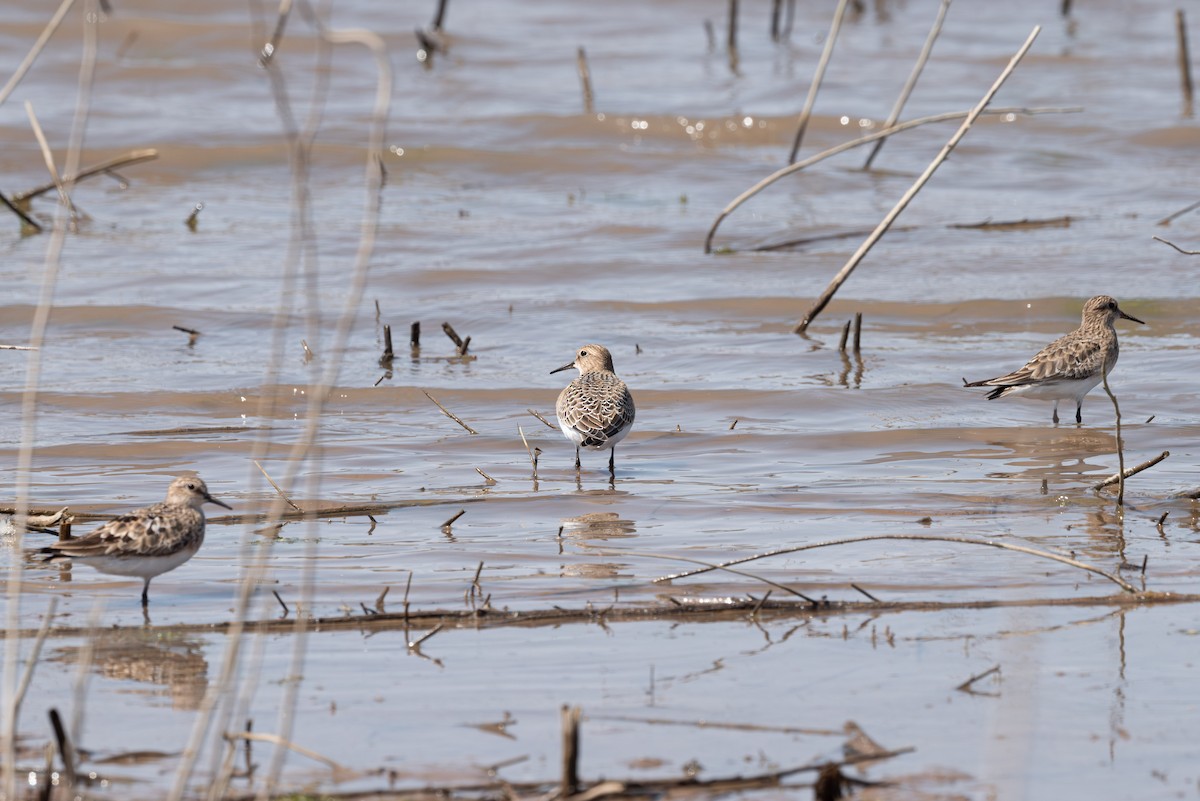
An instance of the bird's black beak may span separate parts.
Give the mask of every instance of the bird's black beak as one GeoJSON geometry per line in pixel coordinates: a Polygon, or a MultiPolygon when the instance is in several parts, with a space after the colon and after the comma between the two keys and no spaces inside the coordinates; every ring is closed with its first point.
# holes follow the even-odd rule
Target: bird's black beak
{"type": "Polygon", "coordinates": [[[556,373],[574,368],[575,366],[574,362],[572,362],[554,370],[550,371],[551,376],[556,373]]]}
{"type": "Polygon", "coordinates": [[[206,501],[217,505],[232,511],[232,507],[225,503],[211,496],[211,494],[205,493],[204,497],[206,501]]]}
{"type": "Polygon", "coordinates": [[[1118,313],[1120,317],[1141,324],[1145,324],[1145,322],[1133,316],[1128,314],[1123,311],[1118,309],[1118,313]]]}

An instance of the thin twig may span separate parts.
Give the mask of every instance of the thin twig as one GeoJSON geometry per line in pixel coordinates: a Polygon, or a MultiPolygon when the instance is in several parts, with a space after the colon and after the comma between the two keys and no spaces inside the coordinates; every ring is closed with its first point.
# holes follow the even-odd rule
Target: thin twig
{"type": "Polygon", "coordinates": [[[422,390],[426,397],[430,400],[448,417],[456,422],[468,432],[474,435],[479,433],[447,409],[425,390],[422,390]]]}
{"type": "Polygon", "coordinates": [[[59,193],[60,199],[65,207],[71,211],[72,217],[76,216],[75,211],[65,184],[60,177],[47,141],[30,101],[25,101],[25,107],[31,126],[39,145],[47,169],[59,193]]]}
{"type": "Polygon", "coordinates": [[[869,599],[874,602],[879,603],[879,599],[855,583],[851,582],[850,586],[857,591],[869,599]]]}
{"type": "MultiPolygon", "coordinates": [[[[653,584],[699,575],[714,569],[729,570],[731,566],[770,557],[819,548],[883,540],[914,541],[930,541],[985,546],[1008,550],[1054,560],[1101,576],[1115,583],[1128,593],[1137,594],[1138,590],[1117,576],[1080,561],[1042,550],[991,540],[923,534],[892,534],[843,538],[773,550],[686,572],[664,576],[654,579],[653,584]]],[[[622,554],[631,556],[642,555],[635,551],[617,551],[622,554]]],[[[677,558],[681,561],[699,561],[673,557],[666,558],[677,558]]]]}
{"type": "Polygon", "coordinates": [[[66,14],[73,4],[75,0],[63,0],[53,16],[43,30],[26,56],[18,66],[9,80],[0,91],[0,106],[4,103],[23,78],[64,18],[66,14]]]}
{"type": "Polygon", "coordinates": [[[973,676],[969,678],[954,689],[965,692],[971,692],[971,686],[976,682],[990,675],[1000,673],[1000,665],[996,665],[989,669],[973,676]]]}
{"type": "MultiPolygon", "coordinates": [[[[16,215],[21,221],[23,225],[33,232],[40,233],[43,229],[41,225],[34,220],[25,212],[1,193],[0,194],[0,203],[16,215]]],[[[27,232],[23,229],[23,233],[27,232]]]]}
{"type": "Polygon", "coordinates": [[[860,246],[795,328],[794,333],[803,334],[815,318],[826,306],[840,287],[870,250],[878,241],[945,160],[1009,77],[1031,47],[1041,30],[1041,26],[1035,26],[1023,44],[1010,60],[997,79],[972,110],[957,130],[922,174],[879,224],[868,238],[860,246]]]}
{"type": "Polygon", "coordinates": [[[1155,223],[1159,226],[1167,226],[1175,219],[1200,207],[1200,201],[1190,204],[1186,207],[1175,212],[1160,220],[1155,223]]]}
{"type": "Polygon", "coordinates": [[[788,164],[794,163],[812,113],[813,107],[843,21],[848,0],[839,0],[833,18],[829,32],[826,37],[823,50],[818,63],[797,125],[797,129],[788,158],[788,164]]]}
{"type": "Polygon", "coordinates": [[[1192,250],[1186,250],[1171,242],[1155,235],[1152,238],[1170,246],[1180,253],[1186,255],[1200,255],[1200,251],[1192,250]]]}
{"type": "Polygon", "coordinates": [[[466,511],[465,509],[460,509],[460,510],[444,522],[440,527],[443,532],[447,532],[458,519],[465,515],[466,511]]]}
{"type": "Polygon", "coordinates": [[[553,430],[558,430],[558,427],[550,422],[539,412],[531,408],[527,408],[527,411],[549,428],[553,430]]]}
{"type": "Polygon", "coordinates": [[[493,485],[497,483],[496,479],[495,479],[481,469],[477,467],[475,467],[476,472],[480,474],[488,483],[489,485],[493,485]]]}
{"type": "Polygon", "coordinates": [[[414,641],[407,643],[407,648],[414,651],[418,650],[423,643],[439,632],[444,629],[444,624],[440,623],[421,637],[414,641]]]}
{"type": "MultiPolygon", "coordinates": [[[[1119,469],[1116,476],[1118,487],[1117,505],[1119,509],[1123,509],[1125,483],[1124,452],[1122,436],[1121,414],[1117,398],[1111,391],[1107,377],[1108,366],[1107,359],[1102,365],[1102,379],[1103,387],[1114,407],[1116,431],[1116,440],[1119,469]]],[[[1164,452],[1159,459],[1164,458],[1170,453],[1164,452]]]]}
{"type": "MultiPolygon", "coordinates": [[[[62,179],[65,183],[76,183],[97,175],[109,173],[117,168],[141,163],[157,159],[159,154],[156,149],[143,149],[133,151],[123,156],[113,158],[88,167],[81,170],[76,175],[64,175],[62,179]]],[[[26,201],[56,189],[56,185],[52,182],[13,195],[14,202],[21,202],[26,201]]]]}
{"type": "Polygon", "coordinates": [[[533,474],[533,478],[537,480],[537,466],[538,458],[533,449],[529,444],[521,426],[518,426],[518,432],[526,449],[531,463],[533,474]]]}
{"type": "MultiPolygon", "coordinates": [[[[615,555],[630,556],[677,561],[701,565],[701,569],[671,576],[662,577],[653,581],[658,582],[673,578],[690,576],[714,570],[720,570],[755,580],[781,590],[806,602],[815,606],[820,606],[818,601],[800,592],[778,582],[750,573],[733,569],[729,566],[735,562],[718,564],[692,558],[671,554],[605,548],[594,552],[598,555],[615,555]]],[[[750,561],[747,559],[739,561],[750,561]]]]}
{"type": "Polygon", "coordinates": [[[252,460],[253,464],[258,468],[269,483],[286,503],[296,511],[303,512],[304,510],[292,501],[281,488],[269,475],[258,461],[252,460]]]}
{"type": "MultiPolygon", "coordinates": [[[[883,128],[892,127],[899,118],[931,54],[935,42],[942,28],[951,0],[941,0],[936,17],[918,57],[887,119],[884,123],[883,128]]],[[[863,169],[869,170],[886,140],[879,139],[865,161],[863,169]]]]}
{"type": "MultiPolygon", "coordinates": [[[[742,204],[779,180],[816,163],[849,150],[910,129],[930,124],[967,118],[973,111],[958,111],[923,117],[901,123],[843,143],[800,161],[788,165],[779,169],[740,194],[723,209],[714,221],[706,235],[704,253],[712,252],[712,241],[721,222],[742,204]]],[[[1077,113],[1083,111],[1082,107],[1012,107],[993,109],[983,112],[988,116],[1024,114],[1031,115],[1050,113],[1077,113]]]]}
{"type": "Polygon", "coordinates": [[[73,745],[64,727],[60,716],[56,708],[50,708],[48,713],[61,759],[63,763],[67,794],[71,794],[76,782],[76,753],[73,745]]]}
{"type": "Polygon", "coordinates": [[[31,682],[35,667],[40,657],[41,650],[56,613],[58,597],[51,597],[43,621],[33,645],[26,664],[26,668],[13,700],[14,717],[18,716],[21,704],[31,682]]]}
{"type": "Polygon", "coordinates": [[[284,601],[276,590],[272,590],[272,593],[278,602],[281,606],[283,610],[285,618],[290,614],[290,609],[284,601]]]}
{"type": "Polygon", "coordinates": [[[1193,117],[1194,101],[1194,93],[1189,51],[1185,14],[1184,9],[1176,9],[1176,22],[1178,61],[1181,74],[1181,86],[1184,102],[1183,113],[1185,117],[1193,117]]]}
{"type": "Polygon", "coordinates": [[[1121,476],[1126,479],[1144,470],[1157,464],[1162,461],[1170,455],[1170,451],[1164,451],[1159,455],[1147,460],[1137,466],[1127,469],[1122,469],[1119,474],[1115,474],[1096,484],[1091,488],[1094,490],[1099,490],[1117,483],[1123,480],[1121,476]]]}

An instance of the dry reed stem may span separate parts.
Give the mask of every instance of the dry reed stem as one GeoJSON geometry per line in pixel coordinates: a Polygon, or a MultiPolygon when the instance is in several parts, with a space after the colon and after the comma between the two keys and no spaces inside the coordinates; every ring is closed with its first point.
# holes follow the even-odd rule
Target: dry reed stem
{"type": "Polygon", "coordinates": [[[795,328],[794,333],[803,334],[811,323],[830,301],[836,292],[871,249],[879,240],[948,156],[974,123],[1029,50],[1040,32],[1041,26],[1035,26],[1023,44],[1012,57],[1002,72],[930,164],[870,235],[860,246],[795,328]]]}
{"type": "Polygon", "coordinates": [[[829,32],[826,37],[823,50],[814,73],[806,99],[797,124],[797,129],[788,158],[788,164],[795,163],[819,90],[843,21],[848,0],[839,0],[838,4],[834,13],[829,32]]]}
{"type": "MultiPolygon", "coordinates": [[[[1102,365],[1102,381],[1103,387],[1114,407],[1116,426],[1116,440],[1119,469],[1116,475],[1118,486],[1117,504],[1118,510],[1123,511],[1125,482],[1124,453],[1122,437],[1121,414],[1117,399],[1111,391],[1107,377],[1108,367],[1107,360],[1102,365]]],[[[1168,454],[1164,452],[1162,459],[1168,454]]]]}
{"type": "Polygon", "coordinates": [[[1186,255],[1200,255],[1200,251],[1190,250],[1186,250],[1167,240],[1157,236],[1153,236],[1152,238],[1168,245],[1180,253],[1186,255]]]}
{"type": "MultiPolygon", "coordinates": [[[[916,127],[968,117],[972,111],[957,111],[938,114],[907,121],[843,143],[800,161],[781,168],[741,193],[720,212],[706,235],[704,253],[712,252],[712,241],[721,222],[742,204],[782,178],[831,157],[863,145],[916,127]]],[[[1082,111],[1082,107],[1004,107],[983,112],[988,116],[1021,114],[1032,115],[1051,113],[1077,113],[1082,111]]]]}
{"type": "Polygon", "coordinates": [[[558,427],[550,422],[541,414],[537,411],[531,408],[527,408],[527,411],[549,428],[553,430],[558,430],[558,427]]]}
{"type": "Polygon", "coordinates": [[[303,510],[291,500],[278,484],[273,480],[257,460],[252,460],[252,462],[261,472],[268,482],[276,491],[283,500],[296,511],[303,512],[303,510]]]}
{"type": "Polygon", "coordinates": [[[266,742],[281,746],[325,765],[337,773],[351,773],[348,769],[333,760],[318,753],[274,734],[248,731],[225,733],[223,736],[225,740],[232,742],[237,740],[266,742]]]}
{"type": "Polygon", "coordinates": [[[492,477],[480,468],[475,467],[476,472],[480,474],[488,483],[490,485],[498,484],[497,480],[492,477]]]}
{"type": "Polygon", "coordinates": [[[26,233],[28,229],[35,233],[41,233],[43,230],[42,226],[34,220],[24,211],[16,205],[0,192],[0,203],[7,208],[20,219],[24,227],[21,233],[26,233]]]}
{"type": "Polygon", "coordinates": [[[69,209],[73,217],[77,214],[65,184],[60,177],[47,141],[30,101],[26,101],[24,105],[33,131],[38,143],[46,167],[59,194],[61,202],[69,209]]]}
{"type": "Polygon", "coordinates": [[[1115,474],[1096,484],[1091,488],[1094,490],[1099,490],[1112,485],[1123,482],[1124,480],[1153,466],[1162,461],[1170,455],[1170,451],[1164,451],[1159,455],[1147,460],[1136,466],[1128,469],[1122,469],[1119,474],[1115,474]]]}
{"type": "MultiPolygon", "coordinates": [[[[883,127],[888,128],[894,126],[915,87],[932,51],[935,42],[941,31],[951,0],[941,0],[936,17],[912,70],[909,75],[883,127]]],[[[887,139],[881,139],[876,141],[863,166],[864,171],[869,169],[887,139]]]]}
{"type": "Polygon", "coordinates": [[[1178,60],[1181,76],[1181,87],[1184,102],[1183,113],[1185,117],[1192,117],[1194,112],[1194,92],[1190,60],[1185,13],[1183,9],[1176,9],[1176,24],[1178,60]]]}
{"type": "MultiPolygon", "coordinates": [[[[156,149],[144,149],[132,151],[124,156],[117,157],[83,169],[76,174],[63,175],[62,181],[71,184],[75,184],[99,174],[103,174],[124,166],[129,166],[157,159],[159,154],[156,149]]],[[[52,182],[13,195],[13,200],[18,203],[32,199],[57,188],[57,184],[52,182]]]]}
{"type": "MultiPolygon", "coordinates": [[[[1159,226],[1167,226],[1175,219],[1200,207],[1200,201],[1197,201],[1163,218],[1155,223],[1159,226]]],[[[1157,236],[1153,238],[1159,239],[1157,236]]],[[[1159,241],[1166,241],[1160,239],[1159,241]]]]}
{"type": "MultiPolygon", "coordinates": [[[[714,570],[719,570],[755,580],[781,590],[812,605],[818,605],[818,601],[785,585],[757,575],[729,567],[733,562],[717,564],[703,560],[670,554],[606,548],[592,552],[597,555],[606,556],[612,555],[640,557],[684,562],[701,565],[702,569],[683,574],[679,577],[698,574],[714,570]]],[[[654,584],[674,577],[667,576],[653,580],[654,584]]],[[[740,561],[750,561],[748,558],[740,561]]]]}
{"type": "Polygon", "coordinates": [[[602,720],[637,723],[649,725],[680,726],[702,729],[712,729],[774,733],[793,735],[824,736],[843,737],[842,728],[834,729],[767,725],[750,723],[726,722],[707,720],[686,720],[662,718],[646,718],[624,715],[597,715],[589,714],[589,720],[602,720]]]}
{"type": "Polygon", "coordinates": [[[581,83],[584,109],[585,113],[590,115],[594,113],[594,99],[589,68],[585,48],[580,46],[577,51],[577,68],[581,83]]]}
{"type": "MultiPolygon", "coordinates": [[[[714,569],[729,570],[731,566],[774,556],[785,555],[818,548],[884,540],[941,542],[984,546],[1008,550],[1057,561],[1101,576],[1115,583],[1128,593],[1139,594],[1137,590],[1118,576],[1086,563],[1046,551],[997,541],[937,535],[912,534],[874,535],[843,538],[778,549],[732,560],[700,569],[654,578],[653,584],[695,576],[714,569]]],[[[653,558],[672,558],[687,562],[698,561],[680,557],[641,553],[634,551],[612,551],[625,556],[647,556],[653,558]]]]}
{"type": "Polygon", "coordinates": [[[0,106],[4,103],[25,75],[43,49],[50,38],[60,25],[69,9],[74,4],[74,0],[63,0],[54,14],[26,56],[18,66],[13,75],[0,91],[0,106]]]}
{"type": "MultiPolygon", "coordinates": [[[[33,348],[28,357],[25,383],[21,394],[20,435],[14,486],[17,526],[9,545],[17,555],[21,552],[23,534],[20,522],[27,512],[42,361],[41,349],[45,338],[61,265],[61,257],[68,229],[63,206],[55,206],[53,225],[44,258],[41,289],[30,326],[29,347],[33,348]]],[[[15,798],[17,783],[16,750],[17,717],[14,705],[17,687],[18,634],[20,619],[21,580],[24,568],[24,559],[12,558],[9,564],[6,589],[5,642],[2,683],[2,721],[0,728],[3,750],[0,754],[0,789],[6,798],[15,798]]],[[[97,16],[94,3],[85,3],[83,18],[83,44],[80,60],[77,99],[64,162],[64,171],[69,175],[77,173],[81,156],[83,135],[90,106],[96,56],[97,16]]],[[[0,94],[0,104],[11,93],[72,4],[70,0],[64,0],[30,53],[0,94]]]]}
{"type": "Polygon", "coordinates": [[[40,656],[41,650],[56,613],[58,597],[51,597],[42,625],[36,637],[27,661],[25,670],[12,702],[15,717],[19,717],[20,707],[30,685],[36,665],[40,656]]]}
{"type": "Polygon", "coordinates": [[[456,422],[468,432],[474,435],[479,433],[472,428],[438,402],[429,392],[422,390],[423,393],[448,417],[456,422]]]}
{"type": "Polygon", "coordinates": [[[577,706],[572,707],[564,704],[561,708],[562,740],[562,773],[559,797],[564,799],[575,794],[579,790],[578,771],[579,749],[579,729],[581,717],[581,708],[577,706]]]}

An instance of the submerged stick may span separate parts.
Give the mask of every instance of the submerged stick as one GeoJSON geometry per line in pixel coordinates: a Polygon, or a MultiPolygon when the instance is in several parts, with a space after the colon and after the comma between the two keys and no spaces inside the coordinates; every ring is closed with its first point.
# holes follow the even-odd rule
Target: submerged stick
{"type": "Polygon", "coordinates": [[[186,226],[192,233],[196,232],[198,225],[198,217],[201,211],[205,208],[205,204],[202,202],[197,202],[184,222],[186,226]]]}
{"type": "Polygon", "coordinates": [[[1122,469],[1120,473],[1115,474],[1096,484],[1091,488],[1094,490],[1099,490],[1120,482],[1157,464],[1162,461],[1170,455],[1170,451],[1164,451],[1157,456],[1147,460],[1136,466],[1128,469],[1122,469]]]}
{"type": "Polygon", "coordinates": [[[1000,672],[1000,665],[996,665],[991,668],[969,678],[954,689],[965,692],[972,692],[972,685],[976,682],[990,675],[997,674],[1000,672]]]}
{"type": "Polygon", "coordinates": [[[453,420],[471,434],[478,434],[478,432],[472,428],[451,412],[426,391],[422,390],[426,397],[430,400],[448,417],[453,420]]]}
{"type": "MultiPolygon", "coordinates": [[[[1200,207],[1200,201],[1197,201],[1175,212],[1160,220],[1155,223],[1159,226],[1167,226],[1175,219],[1200,207]]],[[[1153,238],[1159,239],[1157,236],[1153,238]]],[[[1159,241],[1166,241],[1160,239],[1159,241]]]]}
{"type": "Polygon", "coordinates": [[[70,794],[76,782],[76,752],[68,736],[57,708],[50,708],[48,714],[63,765],[68,794],[70,794]]]}
{"type": "Polygon", "coordinates": [[[594,97],[591,83],[590,72],[584,47],[580,46],[577,51],[577,68],[581,83],[583,98],[584,112],[590,115],[594,112],[594,97]]]}
{"type": "MultiPolygon", "coordinates": [[[[913,68],[894,105],[891,112],[884,124],[885,129],[895,124],[915,87],[932,51],[935,42],[942,28],[951,0],[941,0],[937,15],[913,68]]],[[[868,171],[886,140],[879,139],[865,161],[863,169],[868,171]]]]}
{"type": "Polygon", "coordinates": [[[269,475],[258,461],[252,460],[254,465],[260,470],[266,479],[284,501],[297,512],[303,512],[303,510],[288,497],[280,487],[269,475]]]}
{"type": "Polygon", "coordinates": [[[553,430],[558,430],[558,427],[551,423],[541,414],[537,411],[531,408],[527,408],[527,411],[549,428],[553,430]]]}
{"type": "Polygon", "coordinates": [[[856,312],[854,320],[853,347],[853,353],[858,356],[861,352],[861,338],[862,322],[863,316],[861,312],[856,312]]]}
{"type": "Polygon", "coordinates": [[[1029,50],[1041,30],[1041,26],[1035,26],[1023,44],[1010,60],[997,79],[972,110],[956,132],[947,142],[935,158],[867,239],[859,247],[794,330],[798,334],[804,333],[815,318],[826,306],[840,287],[870,250],[874,246],[920,190],[924,186],[977,119],[1029,50]]]}
{"type": "Polygon", "coordinates": [[[1190,250],[1186,250],[1169,241],[1157,236],[1153,236],[1152,238],[1163,243],[1168,245],[1180,253],[1186,255],[1200,255],[1200,251],[1190,250]]]}
{"type": "Polygon", "coordinates": [[[40,233],[43,229],[41,225],[35,221],[25,212],[1,193],[0,194],[0,203],[10,210],[15,215],[20,219],[23,225],[35,233],[40,233]]]}
{"type": "Polygon", "coordinates": [[[455,344],[458,356],[466,356],[471,338],[468,336],[465,340],[461,338],[452,326],[448,322],[444,322],[441,327],[446,334],[455,344]]]}
{"type": "Polygon", "coordinates": [[[797,129],[788,159],[789,164],[794,163],[802,142],[825,71],[832,54],[833,48],[840,30],[845,11],[849,0],[839,0],[833,18],[830,30],[825,41],[824,48],[815,71],[798,123],[797,129]]]}
{"type": "Polygon", "coordinates": [[[443,30],[443,26],[448,0],[438,0],[437,8],[431,26],[431,30],[439,32],[443,30]]]}
{"type": "MultiPolygon", "coordinates": [[[[772,184],[785,177],[826,159],[852,149],[907,130],[929,124],[966,118],[972,111],[958,111],[923,117],[901,123],[843,143],[820,153],[781,168],[746,190],[727,205],[720,213],[706,235],[704,252],[710,254],[712,241],[721,222],[742,204],[772,184]]],[[[1007,107],[989,110],[982,113],[990,116],[1023,114],[1032,115],[1047,113],[1077,113],[1083,111],[1082,107],[1007,107]]]]}
{"type": "Polygon", "coordinates": [[[380,366],[388,368],[394,360],[394,352],[390,325],[385,324],[383,327],[384,343],[384,349],[379,361],[380,366]]]}

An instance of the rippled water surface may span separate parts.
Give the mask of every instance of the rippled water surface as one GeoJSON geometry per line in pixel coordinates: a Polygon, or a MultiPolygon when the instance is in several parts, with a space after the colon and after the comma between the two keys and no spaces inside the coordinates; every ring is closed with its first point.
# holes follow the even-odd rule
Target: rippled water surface
{"type": "MultiPolygon", "coordinates": [[[[223,699],[187,790],[199,798],[227,752],[220,732],[280,733],[338,766],[290,753],[278,790],[344,791],[558,779],[560,705],[582,706],[582,779],[746,776],[842,757],[847,720],[903,756],[846,772],[891,785],[865,791],[882,798],[1187,797],[1196,787],[1195,603],[1116,604],[1117,584],[1064,563],[975,544],[881,539],[773,556],[727,571],[653,584],[693,565],[844,538],[920,535],[995,540],[1080,560],[1152,592],[1193,594],[1200,572],[1197,491],[1197,261],[1151,238],[1200,249],[1200,216],[1157,222],[1195,201],[1200,129],[1182,107],[1172,8],[1144,2],[1082,4],[1064,19],[1056,3],[954,4],[903,119],[970,108],[1037,23],[1044,30],[992,106],[1053,111],[982,117],[803,337],[791,328],[952,134],[956,122],[921,127],[888,140],[868,172],[861,147],[778,182],[724,220],[707,255],[704,235],[727,202],[784,163],[835,5],[798,3],[788,41],[770,41],[768,3],[743,4],[736,64],[725,49],[726,3],[449,3],[442,49],[422,64],[414,29],[428,26],[433,6],[343,2],[317,8],[333,28],[375,31],[394,73],[378,194],[363,182],[378,69],[361,45],[322,50],[307,8],[296,8],[268,72],[255,61],[276,20],[256,3],[180,7],[116,0],[99,25],[83,165],[153,147],[159,158],[79,183],[70,193],[80,215],[47,289],[49,234],[22,236],[15,216],[0,214],[0,345],[28,345],[41,298],[52,299],[41,351],[0,350],[0,507],[14,500],[22,441],[32,444],[28,499],[34,507],[105,516],[159,501],[172,475],[196,470],[234,513],[214,508],[202,552],[153,583],[147,623],[134,580],[41,564],[25,554],[49,535],[5,533],[4,565],[21,587],[4,601],[23,666],[52,600],[57,611],[17,722],[19,769],[42,770],[49,708],[82,717],[77,739],[102,797],[159,798],[171,787],[209,690],[223,699]],[[1004,373],[1077,324],[1084,299],[1107,293],[1147,324],[1119,323],[1122,357],[1113,374],[1127,465],[1170,451],[1170,457],[1127,482],[1124,508],[1091,486],[1118,469],[1113,405],[1098,387],[1083,404],[1083,425],[1051,424],[1049,402],[986,399],[961,383],[1004,373]],[[366,624],[372,610],[510,610],[671,608],[692,599],[792,597],[769,580],[814,599],[865,603],[849,612],[769,609],[705,623],[691,617],[516,627],[447,626],[413,651],[406,646],[430,628],[366,624]],[[577,477],[569,442],[543,424],[569,374],[548,375],[585,342],[605,343],[637,400],[638,417],[608,480],[606,453],[587,453],[577,477]],[[256,565],[249,618],[364,615],[364,625],[246,634],[233,678],[222,680],[240,585],[256,565]],[[303,508],[348,511],[275,524],[262,517],[277,498],[255,461],[303,508]],[[381,209],[361,299],[352,283],[366,207],[381,209]],[[301,194],[288,133],[318,125],[301,194]],[[584,111],[575,59],[586,48],[596,108],[584,111]],[[843,325],[861,312],[861,353],[838,352],[843,325]],[[30,363],[39,365],[34,422],[21,409],[30,363]],[[441,329],[447,322],[471,343],[464,359],[441,329]],[[385,325],[391,327],[396,359],[381,366],[385,325]],[[478,433],[471,434],[439,411],[426,392],[478,433]],[[410,324],[420,321],[420,352],[409,352],[410,324]]],[[[800,155],[804,157],[881,127],[934,19],[938,2],[874,2],[846,17],[800,155]]],[[[0,111],[0,188],[7,198],[49,180],[24,104],[30,102],[61,169],[76,108],[84,7],[75,8],[0,111]]],[[[0,79],[12,74],[44,27],[50,8],[19,0],[0,12],[0,79]]],[[[273,744],[240,745],[231,793],[253,793],[270,774],[273,744]]],[[[53,191],[33,200],[31,215],[50,230],[57,204],[53,191]]]]}

